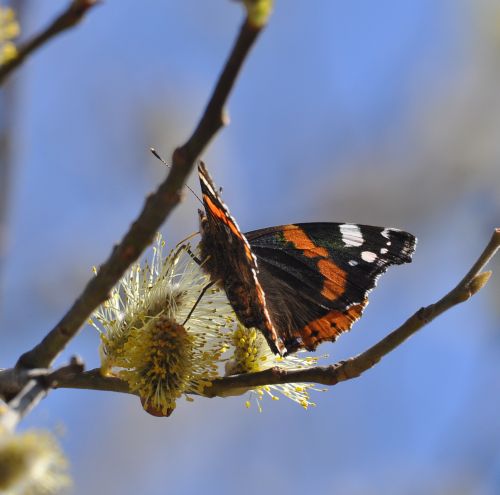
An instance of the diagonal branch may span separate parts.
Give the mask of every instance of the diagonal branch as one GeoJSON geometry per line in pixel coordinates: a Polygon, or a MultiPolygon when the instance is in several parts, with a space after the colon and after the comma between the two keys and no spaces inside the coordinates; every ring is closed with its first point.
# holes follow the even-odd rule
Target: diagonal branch
{"type": "Polygon", "coordinates": [[[245,374],[225,377],[215,381],[209,389],[205,389],[205,393],[209,396],[229,395],[232,390],[253,388],[259,386],[276,384],[310,382],[333,386],[340,382],[359,377],[364,372],[371,368],[415,333],[438,316],[454,306],[466,301],[483,287],[491,276],[491,272],[480,272],[496,253],[500,246],[500,229],[495,229],[490,241],[474,265],[456,287],[437,302],[419,310],[402,325],[372,347],[357,356],[330,366],[288,371],[275,368],[252,374],[245,374]]]}
{"type": "Polygon", "coordinates": [[[187,142],[174,151],[171,170],[166,179],[159,187],[157,191],[148,197],[142,211],[122,240],[113,250],[106,262],[101,266],[97,275],[89,281],[83,292],[66,314],[38,345],[20,357],[17,366],[29,368],[38,367],[48,367],[74,336],[89,317],[94,309],[107,299],[110,291],[126,270],[152,241],[155,233],[168,216],[181,200],[181,192],[195,161],[214,135],[225,123],[224,106],[245,59],[262,28],[256,27],[245,21],[242,26],[235,44],[222,72],[208,104],[197,127],[187,142]]]}
{"type": "MultiPolygon", "coordinates": [[[[204,390],[204,395],[208,397],[236,395],[253,388],[268,385],[309,382],[332,386],[340,382],[356,378],[379,362],[382,358],[394,350],[411,336],[435,318],[456,305],[466,301],[483,287],[491,276],[491,272],[480,272],[500,248],[500,229],[496,229],[490,241],[476,262],[457,286],[437,302],[419,310],[402,325],[372,347],[357,356],[330,366],[293,370],[286,370],[276,367],[264,371],[224,377],[216,380],[204,390]]],[[[130,393],[127,384],[119,379],[102,377],[98,369],[72,375],[58,382],[57,387],[64,388],[90,389],[130,393]]]]}
{"type": "Polygon", "coordinates": [[[82,19],[88,10],[97,4],[99,0],[73,0],[63,12],[48,26],[43,31],[36,35],[18,48],[16,56],[5,63],[0,65],[0,85],[4,82],[8,75],[23,63],[27,57],[57,35],[78,24],[82,19]]]}

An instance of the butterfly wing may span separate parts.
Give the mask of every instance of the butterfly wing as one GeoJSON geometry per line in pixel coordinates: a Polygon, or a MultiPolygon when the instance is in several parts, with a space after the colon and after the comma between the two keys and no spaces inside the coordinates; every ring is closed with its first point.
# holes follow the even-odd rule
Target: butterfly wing
{"type": "Polygon", "coordinates": [[[396,229],[350,224],[328,223],[306,223],[273,227],[246,233],[252,251],[257,258],[258,270],[258,279],[266,295],[266,303],[274,328],[290,353],[303,346],[312,351],[323,341],[333,341],[342,333],[350,329],[353,323],[359,319],[366,304],[368,294],[375,285],[378,278],[391,265],[410,262],[417,241],[411,234],[396,229]]]}
{"type": "Polygon", "coordinates": [[[285,349],[278,337],[267,310],[264,292],[257,277],[257,263],[247,240],[240,230],[236,222],[223,202],[204,164],[200,162],[198,170],[205,212],[200,212],[200,229],[202,240],[199,246],[203,269],[210,275],[211,279],[223,287],[231,305],[241,323],[247,327],[256,327],[262,331],[273,351],[284,353],[285,349]]]}

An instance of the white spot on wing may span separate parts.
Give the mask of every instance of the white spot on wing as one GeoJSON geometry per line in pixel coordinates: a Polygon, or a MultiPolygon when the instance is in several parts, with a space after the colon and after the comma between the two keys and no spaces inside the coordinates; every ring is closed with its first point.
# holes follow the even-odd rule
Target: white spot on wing
{"type": "Polygon", "coordinates": [[[348,261],[348,263],[349,265],[354,267],[354,266],[358,265],[358,262],[354,260],[352,260],[348,261]]]}
{"type": "Polygon", "coordinates": [[[217,196],[217,195],[213,186],[213,182],[207,171],[203,168],[204,169],[199,169],[199,177],[205,186],[213,196],[217,196]]]}
{"type": "Polygon", "coordinates": [[[366,262],[370,263],[374,262],[377,258],[377,255],[374,253],[370,251],[363,251],[361,254],[361,258],[366,262]]]}
{"type": "Polygon", "coordinates": [[[207,188],[211,195],[217,197],[217,195],[214,189],[211,184],[207,181],[205,177],[202,177],[203,182],[206,188],[207,188]]]}
{"type": "Polygon", "coordinates": [[[380,251],[381,254],[386,254],[388,251],[389,250],[385,248],[381,248],[380,251]]]}
{"type": "Polygon", "coordinates": [[[338,227],[342,236],[342,240],[346,246],[354,247],[358,247],[362,245],[364,241],[362,234],[358,226],[354,224],[342,224],[338,227]]]}

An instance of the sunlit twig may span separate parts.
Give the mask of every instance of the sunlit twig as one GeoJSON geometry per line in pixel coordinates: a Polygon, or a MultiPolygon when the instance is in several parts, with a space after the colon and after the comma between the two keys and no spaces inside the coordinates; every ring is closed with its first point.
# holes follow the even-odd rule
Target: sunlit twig
{"type": "MultiPolygon", "coordinates": [[[[435,303],[420,309],[398,328],[376,344],[364,352],[350,359],[328,366],[294,370],[285,370],[275,367],[264,371],[224,377],[214,381],[211,386],[204,390],[204,395],[210,397],[231,395],[236,391],[241,392],[245,390],[267,385],[309,382],[332,386],[340,382],[356,378],[379,362],[382,358],[395,349],[411,336],[438,316],[456,305],[466,301],[480,290],[487,282],[492,272],[481,272],[500,247],[500,229],[495,229],[491,239],[479,258],[466,275],[451,291],[435,303]]],[[[98,369],[67,377],[68,379],[59,381],[58,387],[88,389],[129,393],[127,384],[117,378],[102,377],[98,369]]]]}

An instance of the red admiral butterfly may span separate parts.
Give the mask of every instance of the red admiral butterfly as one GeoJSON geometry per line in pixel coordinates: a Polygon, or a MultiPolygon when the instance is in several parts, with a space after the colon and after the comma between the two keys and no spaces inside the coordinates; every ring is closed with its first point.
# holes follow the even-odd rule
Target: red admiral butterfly
{"type": "Polygon", "coordinates": [[[379,277],[391,265],[411,262],[417,239],[409,233],[396,229],[344,223],[307,223],[278,226],[257,230],[243,234],[222,201],[204,164],[200,162],[198,169],[205,212],[200,211],[200,228],[202,239],[200,246],[202,265],[212,279],[224,288],[230,303],[241,323],[247,327],[256,327],[262,331],[273,351],[282,354],[293,352],[302,347],[313,351],[322,341],[334,341],[340,334],[349,330],[354,322],[359,319],[368,302],[367,297],[379,277]]]}

